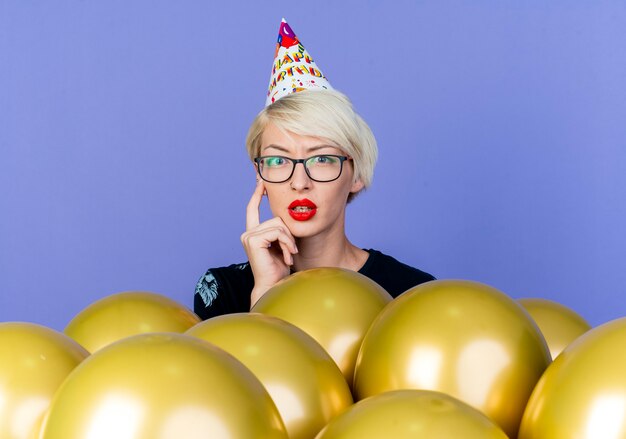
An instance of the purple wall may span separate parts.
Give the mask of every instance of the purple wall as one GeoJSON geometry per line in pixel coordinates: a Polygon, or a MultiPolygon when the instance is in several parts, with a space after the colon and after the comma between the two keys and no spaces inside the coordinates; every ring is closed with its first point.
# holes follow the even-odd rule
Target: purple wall
{"type": "Polygon", "coordinates": [[[348,235],[356,245],[378,248],[440,277],[466,278],[489,283],[515,297],[546,297],[572,307],[595,325],[626,314],[626,91],[626,7],[622,1],[518,2],[398,1],[392,7],[369,1],[322,2],[282,8],[263,2],[77,1],[46,2],[6,0],[0,5],[0,320],[26,320],[62,329],[76,313],[97,299],[118,291],[140,289],[161,292],[191,307],[194,284],[206,268],[245,260],[238,238],[244,227],[244,210],[255,181],[243,147],[248,124],[263,105],[279,21],[284,15],[333,85],[348,94],[377,135],[381,155],[373,187],[349,206],[348,235]]]}

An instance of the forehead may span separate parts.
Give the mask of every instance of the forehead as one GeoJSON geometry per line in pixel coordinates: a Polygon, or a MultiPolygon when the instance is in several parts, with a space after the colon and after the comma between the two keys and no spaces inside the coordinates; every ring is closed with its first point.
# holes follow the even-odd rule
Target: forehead
{"type": "Polygon", "coordinates": [[[260,149],[260,154],[289,153],[298,154],[318,151],[321,153],[342,153],[342,150],[332,141],[320,137],[301,135],[284,130],[279,128],[270,122],[262,133],[260,149]]]}

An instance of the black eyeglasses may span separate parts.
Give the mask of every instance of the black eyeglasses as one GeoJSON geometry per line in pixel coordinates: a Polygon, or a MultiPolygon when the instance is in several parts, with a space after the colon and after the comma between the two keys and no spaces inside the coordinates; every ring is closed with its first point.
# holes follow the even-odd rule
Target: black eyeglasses
{"type": "Polygon", "coordinates": [[[288,181],[292,176],[298,163],[302,163],[307,174],[310,179],[317,182],[330,182],[339,178],[342,172],[343,162],[352,159],[346,156],[332,155],[324,154],[326,155],[317,155],[303,159],[295,159],[283,156],[261,156],[254,159],[260,176],[264,181],[272,183],[280,183],[288,181]]]}

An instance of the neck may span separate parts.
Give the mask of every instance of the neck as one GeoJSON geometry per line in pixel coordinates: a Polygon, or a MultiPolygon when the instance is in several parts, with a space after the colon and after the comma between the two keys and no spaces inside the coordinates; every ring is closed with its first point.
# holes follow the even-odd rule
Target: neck
{"type": "Polygon", "coordinates": [[[358,271],[363,265],[369,255],[367,252],[353,245],[347,238],[343,229],[328,233],[324,236],[316,236],[305,238],[296,238],[296,244],[298,248],[298,252],[294,257],[293,271],[300,271],[314,268],[327,267],[338,267],[358,271]]]}

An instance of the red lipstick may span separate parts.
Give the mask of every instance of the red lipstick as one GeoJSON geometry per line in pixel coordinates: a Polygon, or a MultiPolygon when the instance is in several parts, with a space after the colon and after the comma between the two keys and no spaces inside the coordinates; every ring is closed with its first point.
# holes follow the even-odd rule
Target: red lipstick
{"type": "Polygon", "coordinates": [[[293,201],[288,207],[288,211],[290,215],[294,220],[299,221],[306,221],[312,218],[316,214],[317,206],[311,200],[305,199],[293,201]]]}

